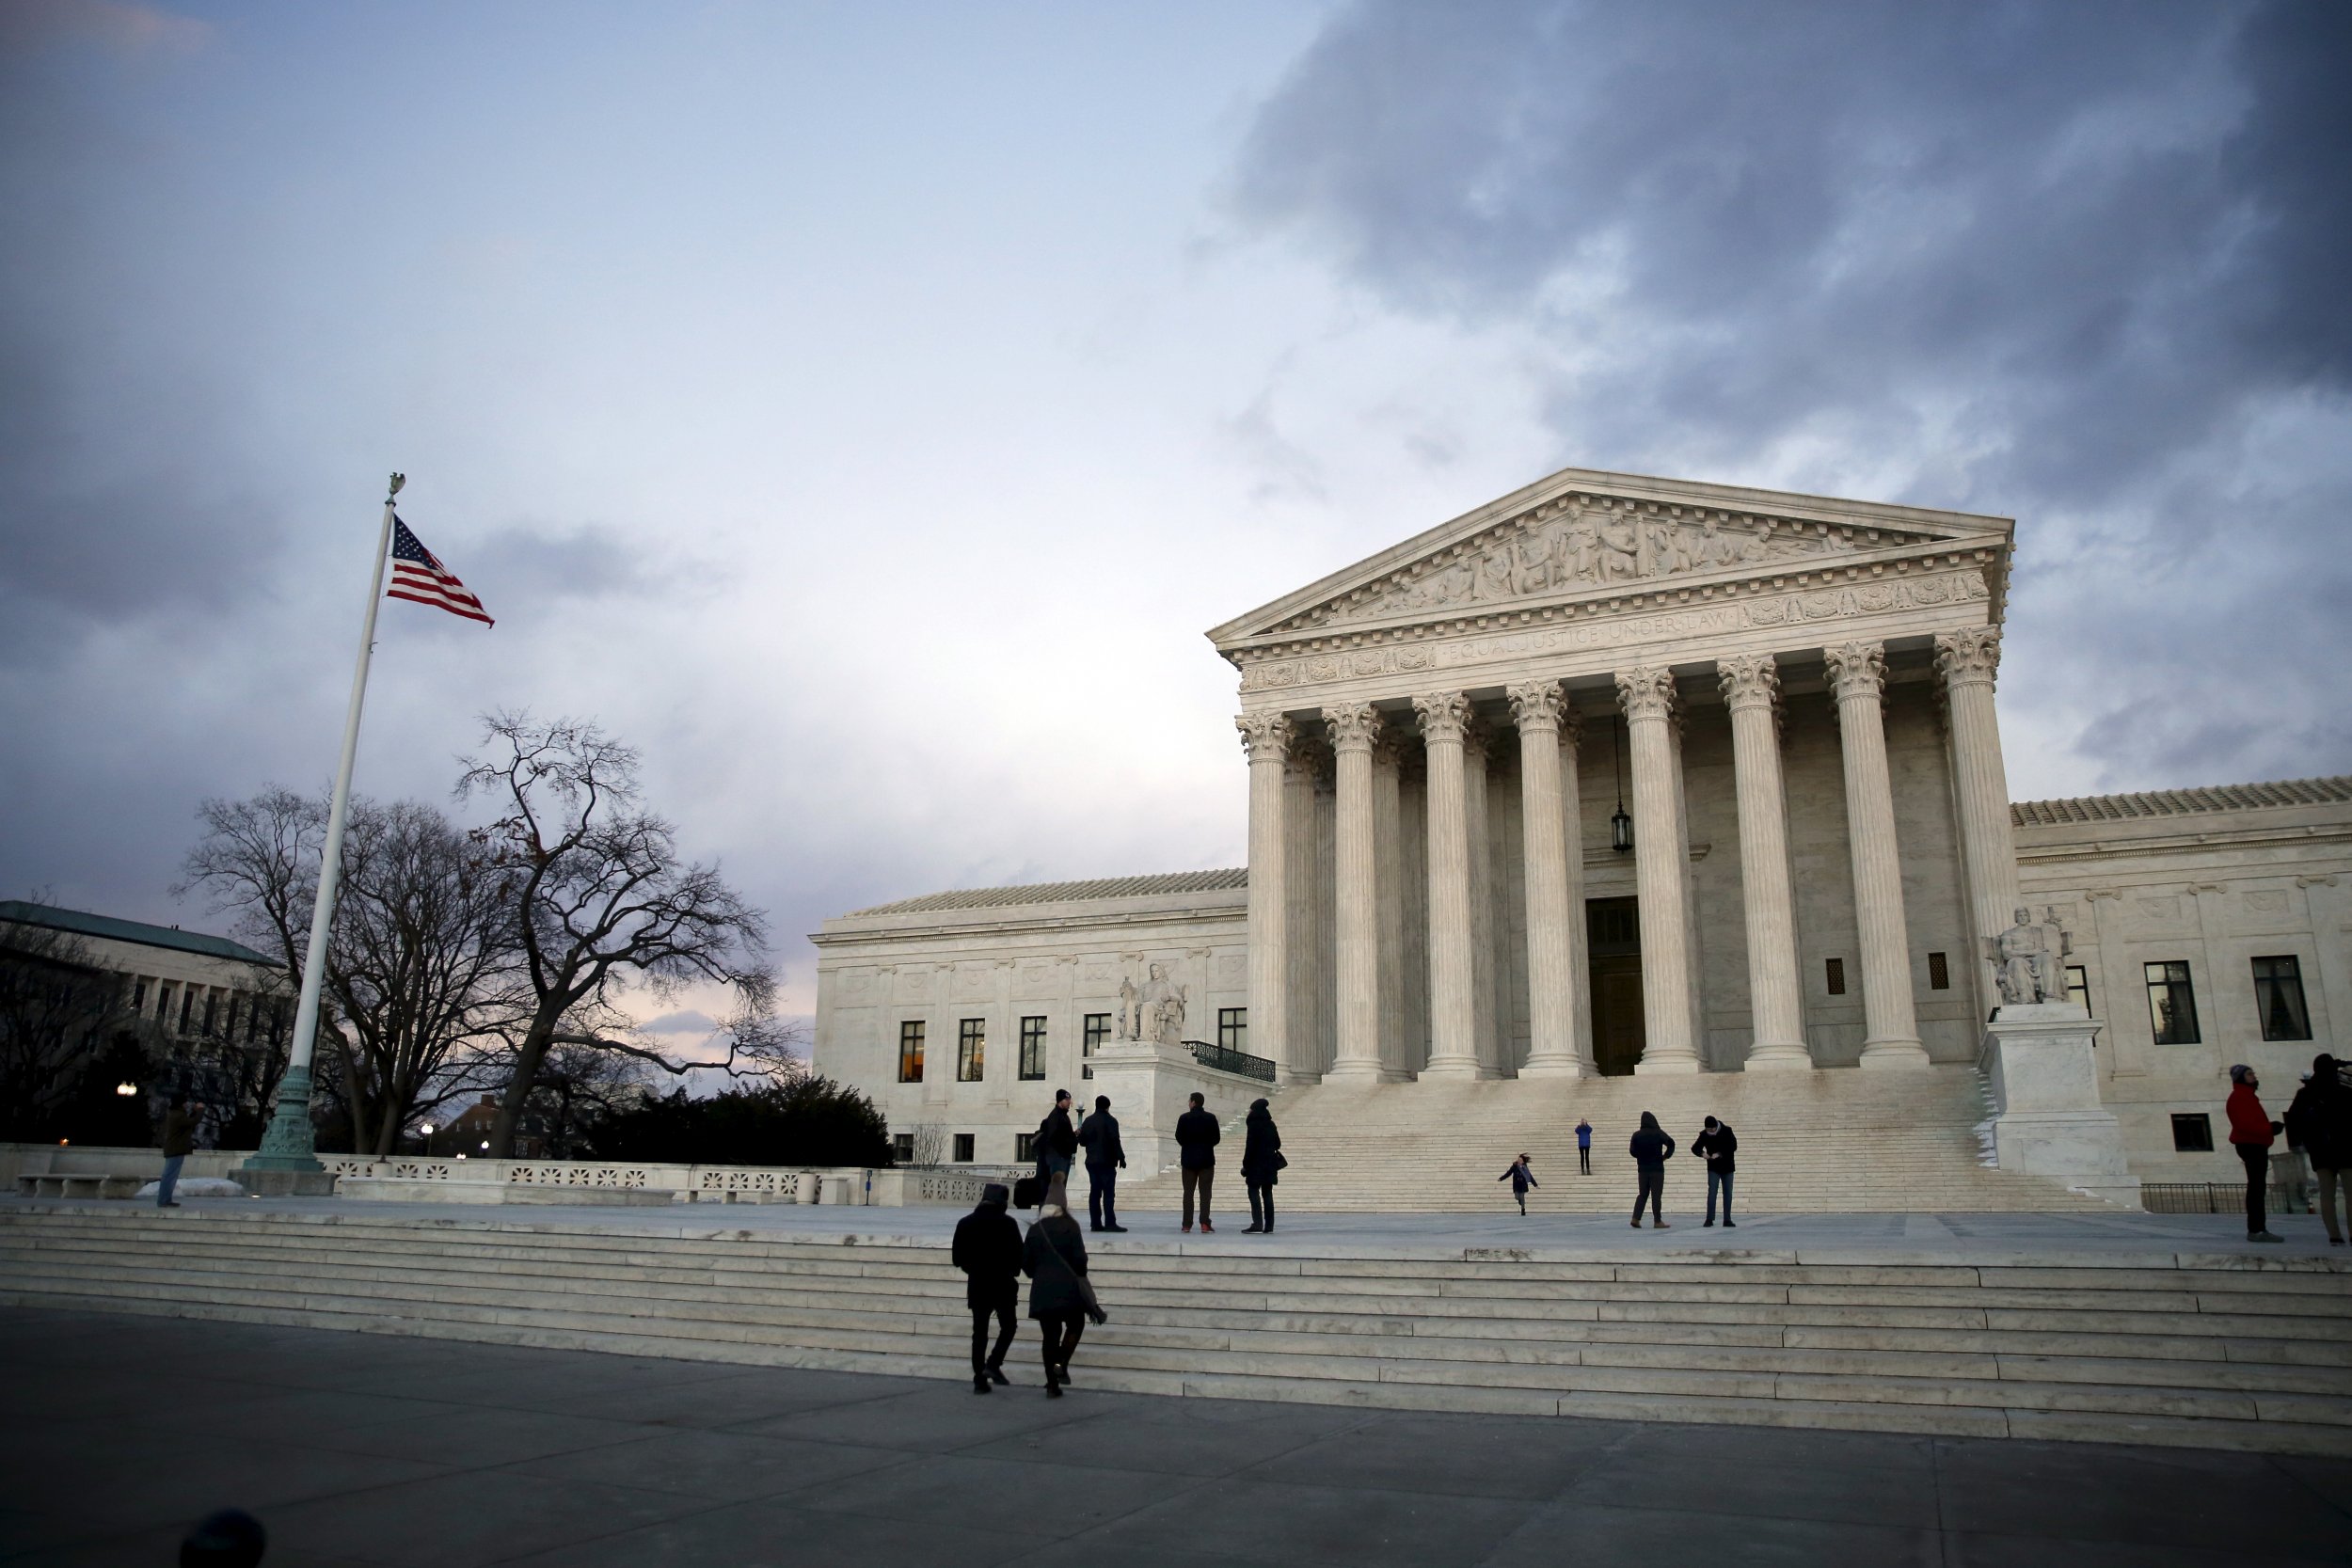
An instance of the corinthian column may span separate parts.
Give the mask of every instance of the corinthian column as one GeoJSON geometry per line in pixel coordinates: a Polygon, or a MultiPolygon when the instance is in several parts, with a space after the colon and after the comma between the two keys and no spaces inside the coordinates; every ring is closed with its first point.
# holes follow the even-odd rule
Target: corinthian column
{"type": "Polygon", "coordinates": [[[2000,652],[2001,628],[1987,626],[1935,637],[1935,660],[1946,686],[1963,863],[1971,903],[1971,970],[1982,993],[1987,971],[1987,940],[2009,928],[2018,903],[2018,879],[2010,802],[1994,704],[1994,685],[2000,652]]]}
{"type": "Polygon", "coordinates": [[[1636,1073],[1691,1073],[1700,1070],[1692,1028],[1690,994],[1692,986],[1683,859],[1677,751],[1671,729],[1677,692],[1670,670],[1645,666],[1618,673],[1615,680],[1627,719],[1634,799],[1637,886],[1645,1041],[1636,1073]]]}
{"type": "Polygon", "coordinates": [[[1793,900],[1787,844],[1785,798],[1777,723],[1778,667],[1771,655],[1730,657],[1719,663],[1719,678],[1731,718],[1753,1033],[1745,1066],[1749,1070],[1809,1068],[1812,1061],[1803,1037],[1793,900]]]}
{"type": "Polygon", "coordinates": [[[1483,1076],[1477,1052],[1470,903],[1470,850],[1465,787],[1464,731],[1470,716],[1469,701],[1458,691],[1414,698],[1413,705],[1422,721],[1426,752],[1431,1037],[1429,1056],[1422,1077],[1473,1078],[1483,1076]]]}
{"type": "Polygon", "coordinates": [[[1236,718],[1249,767],[1248,969],[1249,1037],[1255,1052],[1295,1072],[1288,1021],[1289,962],[1287,850],[1283,819],[1285,769],[1294,732],[1289,720],[1279,713],[1253,713],[1236,718]]]}
{"type": "Polygon", "coordinates": [[[1325,1077],[1339,1082],[1387,1082],[1380,1051],[1379,934],[1373,789],[1373,751],[1380,730],[1379,715],[1371,705],[1359,704],[1324,709],[1336,757],[1335,881],[1337,933],[1337,1028],[1334,1061],[1325,1077]]]}
{"type": "Polygon", "coordinates": [[[1322,1065],[1316,1023],[1316,931],[1320,895],[1315,882],[1315,795],[1313,760],[1303,752],[1303,737],[1294,732],[1284,772],[1283,849],[1288,975],[1285,1050],[1279,1068],[1284,1084],[1311,1084],[1319,1080],[1322,1065]]]}
{"type": "Polygon", "coordinates": [[[1530,1053],[1520,1075],[1532,1077],[1580,1077],[1584,1069],[1576,1047],[1568,863],[1561,761],[1564,726],[1572,734],[1575,722],[1557,680],[1510,687],[1508,695],[1520,737],[1523,834],[1531,1023],[1530,1053]]]}
{"type": "Polygon", "coordinates": [[[1490,765],[1494,736],[1485,724],[1473,718],[1464,732],[1464,792],[1466,832],[1469,851],[1470,928],[1472,957],[1473,1033],[1483,1077],[1509,1076],[1510,1066],[1503,1040],[1495,933],[1496,923],[1490,806],[1490,765]]]}
{"type": "Polygon", "coordinates": [[[1827,671],[1837,703],[1864,995],[1866,1035],[1859,1065],[1866,1068],[1925,1067],[1930,1059],[1918,1037],[1909,967],[1908,942],[1883,712],[1885,670],[1883,642],[1851,642],[1825,650],[1827,671]]]}
{"type": "Polygon", "coordinates": [[[1400,771],[1402,746],[1394,725],[1384,724],[1373,752],[1373,824],[1375,838],[1375,876],[1377,894],[1379,1022],[1378,1035],[1382,1065],[1391,1078],[1402,1079],[1411,1074],[1406,1055],[1404,1012],[1406,887],[1403,879],[1405,832],[1400,771]]]}

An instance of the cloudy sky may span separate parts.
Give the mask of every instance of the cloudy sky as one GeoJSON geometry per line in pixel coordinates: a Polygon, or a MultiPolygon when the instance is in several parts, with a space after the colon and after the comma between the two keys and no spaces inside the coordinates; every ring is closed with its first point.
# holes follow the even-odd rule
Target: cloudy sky
{"type": "Polygon", "coordinates": [[[386,610],[358,772],[367,792],[443,799],[486,708],[592,715],[645,751],[651,800],[775,917],[793,1011],[814,995],[808,932],[827,913],[945,887],[1241,863],[1246,800],[1232,678],[1202,629],[1562,466],[1617,468],[2000,513],[2021,519],[2003,703],[2011,783],[2021,798],[2352,770],[2346,648],[2352,386],[2352,8],[2335,4],[1435,4],[176,5],[10,0],[0,17],[0,892],[200,927],[207,912],[167,896],[200,798],[329,778],[386,470],[409,474],[402,515],[500,617],[494,631],[405,604],[386,610]]]}

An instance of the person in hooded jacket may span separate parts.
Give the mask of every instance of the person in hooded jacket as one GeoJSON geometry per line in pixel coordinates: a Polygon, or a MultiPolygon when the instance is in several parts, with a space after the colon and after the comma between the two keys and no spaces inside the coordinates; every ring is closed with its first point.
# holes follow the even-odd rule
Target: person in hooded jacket
{"type": "Polygon", "coordinates": [[[1529,1154],[1522,1152],[1497,1181],[1509,1180],[1512,1185],[1512,1192],[1522,1216],[1527,1213],[1526,1196],[1530,1188],[1539,1187],[1540,1183],[1533,1177],[1529,1154]]]}
{"type": "Polygon", "coordinates": [[[1066,1180],[1057,1174],[1050,1180],[1036,1221],[1029,1226],[1023,1246],[1021,1268],[1031,1281],[1028,1317],[1039,1323],[1043,1340],[1042,1354],[1049,1398],[1060,1398],[1069,1379],[1069,1363],[1081,1338],[1087,1314],[1088,1295],[1081,1282],[1087,1273],[1087,1249],[1078,1225],[1068,1213],[1066,1180]]]}
{"type": "Polygon", "coordinates": [[[2281,1125],[2273,1122],[2258,1098],[2259,1077],[2252,1067],[2240,1063],[2229,1069],[2233,1086],[2225,1102],[2225,1113],[2230,1128],[2229,1140],[2244,1165],[2248,1183],[2245,1200],[2249,1241],[2279,1243],[2283,1239],[2267,1230],[2266,1214],[2269,1150],[2281,1125]]]}
{"type": "Polygon", "coordinates": [[[971,1354],[976,1394],[986,1394],[1009,1381],[1002,1370],[1004,1358],[1015,1337],[1019,1281],[1025,1255],[1020,1226],[1008,1212],[1010,1193],[1003,1183],[988,1183],[975,1211],[959,1222],[953,1236],[951,1259],[967,1276],[967,1303],[973,1321],[971,1354]],[[990,1318],[993,1317],[998,1330],[993,1352],[987,1351],[990,1318]]]}
{"type": "Polygon", "coordinates": [[[1725,1227],[1737,1227],[1731,1213],[1737,1139],[1731,1128],[1712,1116],[1704,1119],[1703,1132],[1693,1142],[1692,1148],[1705,1163],[1708,1189],[1705,1227],[1711,1227],[1716,1224],[1716,1207],[1719,1189],[1723,1207],[1723,1223],[1725,1227]]]}
{"type": "Polygon", "coordinates": [[[2339,1221],[2339,1196],[2352,1171],[2352,1090],[2344,1084],[2338,1063],[2331,1054],[2323,1053],[2313,1058],[2312,1077],[2298,1091],[2284,1117],[2284,1128],[2292,1147],[2302,1148],[2311,1163],[2318,1188],[2320,1212],[2331,1245],[2345,1245],[2345,1236],[2339,1221]]]}
{"type": "Polygon", "coordinates": [[[1633,1228],[1641,1228],[1641,1212],[1645,1203],[1651,1208],[1653,1228],[1671,1228],[1662,1219],[1662,1194],[1664,1163],[1676,1153],[1676,1141],[1663,1132],[1654,1114],[1646,1111],[1641,1115],[1639,1129],[1629,1140],[1629,1153],[1637,1164],[1639,1185],[1631,1221],[1633,1228]]]}
{"type": "Polygon", "coordinates": [[[1270,1114],[1270,1101],[1263,1097],[1253,1101],[1247,1115],[1245,1125],[1245,1147],[1241,1166],[1253,1221],[1243,1233],[1270,1233],[1275,1227],[1275,1205],[1272,1190],[1278,1180],[1278,1172],[1287,1163],[1280,1154],[1280,1136],[1270,1114]]]}

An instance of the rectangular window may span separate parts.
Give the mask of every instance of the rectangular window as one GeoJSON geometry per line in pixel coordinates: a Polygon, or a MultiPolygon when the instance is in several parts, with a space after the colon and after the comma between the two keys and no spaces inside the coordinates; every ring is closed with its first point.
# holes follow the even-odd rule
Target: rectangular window
{"type": "Polygon", "coordinates": [[[962,1019],[959,1027],[958,1075],[959,1082],[981,1082],[984,1074],[985,1019],[962,1019]]]}
{"type": "Polygon", "coordinates": [[[1014,1138],[1014,1159],[1016,1163],[1025,1164],[1035,1160],[1035,1133],[1017,1133],[1014,1138]]]}
{"type": "Polygon", "coordinates": [[[909,1020],[901,1022],[899,1039],[898,1081],[902,1083],[921,1083],[924,1076],[925,1021],[909,1020]]]}
{"type": "Polygon", "coordinates": [[[2090,1004],[2086,967],[2081,965],[2068,965],[2065,969],[2068,997],[2070,1002],[2084,1008],[2087,1013],[2090,1010],[2090,1004]]]}
{"type": "Polygon", "coordinates": [[[1246,1053],[1248,1042],[1247,1009],[1240,1007],[1217,1009],[1217,1044],[1224,1049],[1246,1053]]]}
{"type": "Polygon", "coordinates": [[[2190,966],[2185,961],[2147,962],[2144,967],[2154,1040],[2158,1044],[2190,1044],[2201,1042],[2190,975],[2190,966]]]}
{"type": "Polygon", "coordinates": [[[1950,985],[1947,954],[1938,951],[1928,954],[1930,986],[1932,990],[1949,990],[1950,985]]]}
{"type": "Polygon", "coordinates": [[[2214,1147],[2210,1118],[2206,1113],[2174,1114],[2170,1117],[2174,1150],[2184,1152],[2211,1152],[2214,1147]]]}
{"type": "Polygon", "coordinates": [[[914,1135],[911,1132],[902,1132],[892,1135],[894,1161],[901,1164],[911,1164],[914,1154],[914,1135]]]}
{"type": "Polygon", "coordinates": [[[195,996],[193,989],[183,987],[181,993],[181,1002],[177,1028],[177,1032],[183,1035],[187,1033],[189,1028],[195,996]]]}
{"type": "Polygon", "coordinates": [[[2278,1041],[2310,1040],[2312,1036],[2297,957],[2283,956],[2252,958],[2257,1006],[2264,1039],[2278,1041]]]}
{"type": "Polygon", "coordinates": [[[216,1020],[217,999],[215,994],[208,991],[205,998],[205,1005],[202,1016],[202,1033],[209,1037],[214,1034],[216,1020]]]}
{"type": "Polygon", "coordinates": [[[1030,1016],[1020,1019],[1020,1035],[1018,1077],[1025,1081],[1041,1081],[1045,1076],[1044,1059],[1047,1025],[1046,1017],[1030,1016]]]}
{"type": "Polygon", "coordinates": [[[1831,958],[1826,960],[1825,973],[1827,993],[1831,995],[1846,995],[1845,969],[1842,958],[1831,958]]]}
{"type": "Polygon", "coordinates": [[[1111,1026],[1111,1015],[1107,1013],[1088,1013],[1083,1016],[1082,1056],[1092,1056],[1096,1052],[1097,1047],[1108,1039],[1111,1026]]]}
{"type": "Polygon", "coordinates": [[[955,1133],[953,1137],[953,1162],[961,1164],[969,1164],[975,1161],[975,1135],[970,1133],[955,1133]]]}
{"type": "Polygon", "coordinates": [[[138,978],[134,983],[131,1010],[135,1017],[143,1017],[147,989],[146,979],[138,978]]]}

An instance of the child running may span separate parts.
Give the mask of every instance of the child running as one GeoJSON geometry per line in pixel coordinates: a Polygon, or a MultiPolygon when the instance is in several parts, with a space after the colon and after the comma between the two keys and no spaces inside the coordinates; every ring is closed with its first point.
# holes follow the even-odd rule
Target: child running
{"type": "Polygon", "coordinates": [[[1527,1212],[1526,1196],[1529,1188],[1540,1186],[1533,1176],[1529,1164],[1530,1156],[1523,1151],[1498,1180],[1509,1180],[1512,1184],[1512,1192],[1523,1217],[1527,1212]]]}

